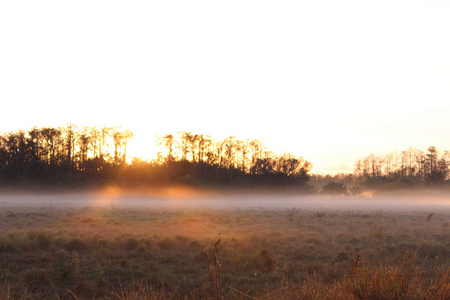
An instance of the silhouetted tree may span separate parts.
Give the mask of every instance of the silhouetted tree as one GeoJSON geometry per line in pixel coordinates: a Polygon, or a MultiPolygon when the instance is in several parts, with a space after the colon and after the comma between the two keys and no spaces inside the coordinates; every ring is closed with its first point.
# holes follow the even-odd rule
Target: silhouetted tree
{"type": "Polygon", "coordinates": [[[102,165],[101,167],[103,168],[105,160],[106,161],[110,161],[110,155],[108,150],[106,149],[110,146],[108,142],[108,138],[111,137],[112,131],[113,133],[113,128],[108,127],[104,127],[101,131],[99,147],[100,156],[100,160],[102,165]]]}
{"type": "Polygon", "coordinates": [[[84,170],[85,169],[85,165],[88,157],[88,151],[90,150],[91,142],[92,137],[91,139],[89,128],[85,127],[83,127],[79,135],[78,140],[78,144],[80,151],[79,150],[80,162],[80,168],[84,170]]]}
{"type": "Polygon", "coordinates": [[[163,143],[167,150],[167,160],[170,162],[174,160],[173,151],[175,143],[175,139],[173,135],[171,134],[169,134],[163,137],[163,143]]]}
{"type": "Polygon", "coordinates": [[[66,159],[67,163],[71,166],[73,165],[73,155],[75,151],[76,139],[77,137],[76,126],[72,124],[68,124],[63,130],[63,132],[65,140],[65,146],[67,153],[66,159]]]}
{"type": "Polygon", "coordinates": [[[190,132],[180,132],[179,134],[181,135],[180,140],[180,145],[181,159],[183,160],[187,160],[187,156],[190,151],[190,147],[191,143],[190,142],[192,137],[190,132]]]}
{"type": "Polygon", "coordinates": [[[438,154],[436,147],[432,146],[431,146],[427,149],[428,153],[426,153],[426,164],[428,173],[430,173],[434,171],[436,171],[436,166],[438,154]]]}
{"type": "MultiPolygon", "coordinates": [[[[126,162],[126,158],[127,146],[128,142],[133,136],[132,132],[128,130],[121,131],[121,129],[119,128],[114,128],[113,130],[114,148],[114,161],[116,165],[125,164],[126,162]]],[[[172,150],[172,145],[170,148],[171,152],[172,150]]],[[[173,141],[173,137],[172,135],[172,139],[173,141]]],[[[168,154],[171,155],[171,153],[168,154]]]]}

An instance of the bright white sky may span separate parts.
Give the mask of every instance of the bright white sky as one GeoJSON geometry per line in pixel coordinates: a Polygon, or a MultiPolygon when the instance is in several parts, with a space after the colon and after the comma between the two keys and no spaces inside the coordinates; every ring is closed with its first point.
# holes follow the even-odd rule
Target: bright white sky
{"type": "Polygon", "coordinates": [[[351,171],[356,160],[372,153],[381,154],[405,149],[411,146],[425,150],[431,144],[441,150],[450,149],[450,1],[442,0],[416,1],[379,0],[237,1],[32,1],[0,1],[0,94],[1,108],[0,131],[4,132],[36,126],[58,126],[70,123],[103,127],[121,125],[135,132],[133,154],[145,157],[154,153],[148,142],[154,140],[155,134],[182,131],[207,134],[219,138],[232,135],[242,138],[265,138],[271,141],[269,147],[276,152],[291,152],[313,162],[313,172],[331,173],[351,171]]]}

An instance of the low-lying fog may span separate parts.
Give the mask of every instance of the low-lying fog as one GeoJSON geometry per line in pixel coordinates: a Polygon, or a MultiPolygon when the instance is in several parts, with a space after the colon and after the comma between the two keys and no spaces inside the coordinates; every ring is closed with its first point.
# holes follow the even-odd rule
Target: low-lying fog
{"type": "Polygon", "coordinates": [[[250,209],[254,208],[267,209],[290,209],[294,208],[305,210],[366,210],[375,211],[392,210],[410,211],[419,210],[450,211],[450,194],[439,194],[435,192],[403,195],[364,197],[337,197],[296,195],[292,193],[285,194],[272,192],[268,193],[217,193],[197,192],[192,190],[174,189],[156,193],[131,193],[121,192],[117,190],[108,189],[98,192],[63,194],[50,193],[46,194],[41,193],[33,194],[28,193],[0,194],[0,204],[3,208],[12,207],[49,207],[62,208],[79,207],[120,208],[182,209],[250,209]]]}

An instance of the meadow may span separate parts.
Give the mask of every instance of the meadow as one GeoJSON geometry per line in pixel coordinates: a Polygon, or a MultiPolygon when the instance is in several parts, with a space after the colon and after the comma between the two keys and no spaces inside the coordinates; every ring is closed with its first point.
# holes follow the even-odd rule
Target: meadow
{"type": "Polygon", "coordinates": [[[111,190],[96,193],[67,195],[61,194],[45,195],[5,194],[0,196],[0,299],[450,299],[450,207],[448,198],[416,196],[385,198],[330,198],[310,197],[288,194],[198,194],[187,191],[148,195],[127,195],[111,190]]]}

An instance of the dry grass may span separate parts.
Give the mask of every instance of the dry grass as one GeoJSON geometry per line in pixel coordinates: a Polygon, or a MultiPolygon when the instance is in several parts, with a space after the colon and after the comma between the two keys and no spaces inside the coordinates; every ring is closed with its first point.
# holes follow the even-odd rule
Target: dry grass
{"type": "Polygon", "coordinates": [[[392,211],[348,211],[287,209],[269,210],[258,207],[246,209],[173,209],[62,208],[55,205],[30,208],[3,206],[0,210],[0,293],[0,299],[129,299],[359,299],[450,299],[450,249],[449,210],[435,212],[425,211],[396,212],[392,211]]]}

